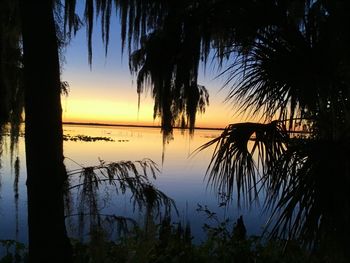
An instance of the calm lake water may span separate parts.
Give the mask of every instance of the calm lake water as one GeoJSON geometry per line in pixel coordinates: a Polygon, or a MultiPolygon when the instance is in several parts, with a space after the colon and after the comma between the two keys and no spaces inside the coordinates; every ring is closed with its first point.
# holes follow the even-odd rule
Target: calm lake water
{"type": "MultiPolygon", "coordinates": [[[[146,128],[64,125],[64,134],[110,137],[114,142],[102,141],[89,142],[81,141],[64,141],[64,153],[67,158],[65,162],[68,170],[78,169],[80,165],[85,167],[99,164],[99,159],[109,162],[128,160],[134,161],[149,158],[156,162],[160,170],[157,179],[152,182],[163,192],[175,200],[180,216],[174,215],[172,221],[188,221],[191,225],[192,233],[198,241],[205,237],[202,229],[203,223],[210,223],[204,214],[196,211],[198,204],[207,205],[210,210],[217,213],[220,219],[227,217],[235,221],[242,214],[249,234],[260,234],[267,217],[258,206],[238,209],[235,197],[227,210],[219,208],[217,196],[212,188],[208,188],[204,177],[213,149],[208,149],[193,156],[189,156],[195,149],[221,133],[221,131],[209,130],[196,130],[192,138],[186,133],[174,130],[174,139],[163,147],[163,140],[159,128],[146,128]],[[162,164],[162,155],[164,149],[164,161],[162,164]]],[[[14,157],[18,156],[20,161],[20,169],[18,207],[18,213],[16,213],[14,182],[15,177],[9,151],[10,145],[8,136],[4,136],[3,142],[5,146],[1,159],[2,168],[0,170],[1,185],[0,192],[0,239],[16,239],[22,242],[27,242],[26,220],[27,222],[25,178],[26,174],[24,148],[24,138],[20,136],[17,152],[14,157]]],[[[138,213],[133,211],[129,196],[119,196],[113,198],[105,209],[110,213],[132,217],[139,222],[141,218],[138,213]]]]}

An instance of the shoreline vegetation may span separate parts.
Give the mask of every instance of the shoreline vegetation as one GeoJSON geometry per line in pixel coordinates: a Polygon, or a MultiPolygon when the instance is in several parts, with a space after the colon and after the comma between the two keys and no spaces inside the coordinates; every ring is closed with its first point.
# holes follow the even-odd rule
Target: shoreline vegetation
{"type": "MultiPolygon", "coordinates": [[[[161,129],[161,125],[151,125],[131,124],[121,124],[115,123],[111,124],[109,123],[89,122],[62,122],[63,125],[80,126],[87,126],[104,127],[108,127],[137,128],[154,128],[161,129]]],[[[193,129],[198,130],[205,130],[220,131],[224,131],[225,129],[226,128],[214,127],[196,127],[193,129]]],[[[311,132],[302,130],[287,130],[286,133],[291,134],[311,134],[311,132]]],[[[190,130],[189,128],[185,128],[177,126],[172,128],[175,130],[190,130]]],[[[7,132],[2,131],[1,135],[9,135],[9,133],[7,132]]],[[[24,122],[21,123],[24,125],[24,122]]]]}
{"type": "MultiPolygon", "coordinates": [[[[121,127],[142,128],[157,128],[161,129],[161,125],[151,125],[131,124],[111,124],[105,123],[85,122],[62,122],[63,125],[71,125],[88,126],[109,127],[121,127]]],[[[207,130],[224,131],[225,129],[226,128],[214,127],[196,127],[193,129],[198,130],[207,130]]],[[[310,132],[301,130],[297,130],[291,131],[293,130],[288,130],[287,133],[296,134],[310,134],[310,132]]],[[[172,128],[174,129],[181,130],[189,130],[191,129],[185,127],[185,128],[177,126],[176,126],[172,128]]]]}
{"type": "MultiPolygon", "coordinates": [[[[161,125],[152,125],[132,124],[121,124],[115,123],[111,124],[109,123],[89,122],[62,122],[63,125],[89,126],[106,127],[122,127],[129,128],[127,127],[134,128],[156,128],[161,129],[161,125]]],[[[207,130],[220,131],[224,131],[225,129],[226,128],[214,127],[196,127],[193,129],[198,130],[207,130]]],[[[297,130],[291,131],[293,130],[288,130],[287,133],[296,134],[310,134],[310,132],[301,130],[297,130]]],[[[172,128],[175,130],[189,130],[189,128],[185,128],[177,126],[172,128]]],[[[6,136],[6,133],[1,134],[6,136]]]]}
{"type": "MultiPolygon", "coordinates": [[[[345,262],[334,257],[325,259],[322,255],[316,255],[306,248],[301,246],[297,240],[272,239],[268,240],[260,236],[247,236],[242,216],[235,223],[228,219],[215,225],[209,224],[203,224],[203,230],[207,233],[207,237],[199,244],[194,243],[191,233],[191,227],[186,224],[170,222],[169,218],[159,223],[151,221],[147,227],[136,227],[113,241],[108,238],[108,230],[101,228],[95,228],[91,234],[89,241],[84,241],[77,239],[71,239],[73,247],[74,263],[97,262],[114,262],[117,258],[119,263],[134,262],[141,263],[156,262],[207,263],[237,262],[246,263],[293,263],[340,262],[345,262]]],[[[28,262],[28,249],[25,244],[12,240],[0,240],[0,247],[6,253],[0,257],[0,262],[28,262]]]]}

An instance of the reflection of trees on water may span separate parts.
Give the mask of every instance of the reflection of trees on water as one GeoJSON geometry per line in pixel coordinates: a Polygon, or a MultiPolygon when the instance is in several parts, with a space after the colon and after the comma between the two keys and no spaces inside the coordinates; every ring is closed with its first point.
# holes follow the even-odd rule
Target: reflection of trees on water
{"type": "MultiPolygon", "coordinates": [[[[218,187],[231,192],[234,184],[248,199],[256,194],[255,184],[258,180],[251,152],[258,152],[258,163],[262,168],[262,184],[267,192],[266,202],[278,220],[272,234],[301,238],[323,247],[340,249],[350,235],[348,227],[349,201],[345,193],[349,186],[348,156],[350,121],[349,83],[350,53],[348,47],[350,37],[348,28],[350,4],[346,1],[229,1],[156,1],[142,0],[138,1],[114,1],[121,18],[121,41],[128,44],[131,57],[131,69],[137,76],[138,93],[144,92],[148,83],[155,101],[154,116],[161,117],[164,135],[171,135],[172,125],[179,124],[194,129],[196,112],[203,112],[208,103],[207,89],[198,84],[199,62],[206,62],[214,52],[219,66],[228,64],[222,75],[227,77],[226,86],[232,87],[228,97],[246,113],[262,117],[266,124],[252,124],[230,125],[219,139],[212,141],[218,145],[213,157],[209,179],[218,187]],[[290,138],[285,135],[284,126],[293,130],[298,122],[309,129],[310,138],[290,138]],[[247,148],[247,142],[255,134],[254,149],[247,148]]],[[[45,234],[39,237],[40,227],[50,228],[56,245],[47,247],[47,254],[66,255],[65,260],[70,261],[71,251],[65,230],[61,189],[65,179],[63,161],[58,44],[59,31],[64,26],[69,34],[75,32],[82,23],[75,13],[76,1],[67,1],[61,11],[61,1],[33,2],[1,1],[0,60],[0,125],[8,121],[18,125],[25,100],[26,120],[26,142],[28,177],[29,233],[31,259],[40,258],[43,246],[50,242],[45,234]],[[53,183],[48,191],[43,182],[48,170],[53,183]],[[25,95],[22,82],[23,64],[25,71],[25,95]],[[39,136],[38,131],[44,121],[44,133],[39,136]],[[64,25],[60,23],[60,10],[65,18],[64,25]],[[40,196],[48,197],[39,204],[40,196]]],[[[110,20],[113,7],[112,1],[88,0],[84,14],[88,35],[89,63],[92,61],[92,32],[95,12],[102,17],[102,38],[108,47],[110,20]]]]}

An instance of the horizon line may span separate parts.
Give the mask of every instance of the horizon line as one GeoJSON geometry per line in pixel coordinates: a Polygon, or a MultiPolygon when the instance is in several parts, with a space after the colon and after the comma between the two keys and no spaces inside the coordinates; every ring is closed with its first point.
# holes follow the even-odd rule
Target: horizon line
{"type": "MultiPolygon", "coordinates": [[[[161,126],[159,125],[152,125],[132,124],[112,124],[108,123],[90,122],[71,122],[63,121],[62,124],[67,125],[73,125],[92,126],[98,126],[125,127],[130,127],[149,128],[161,128],[161,126]]],[[[224,128],[212,127],[196,127],[193,129],[208,130],[224,130],[224,128]]],[[[177,126],[172,128],[175,128],[173,129],[189,130],[189,128],[184,128],[177,126]]]]}

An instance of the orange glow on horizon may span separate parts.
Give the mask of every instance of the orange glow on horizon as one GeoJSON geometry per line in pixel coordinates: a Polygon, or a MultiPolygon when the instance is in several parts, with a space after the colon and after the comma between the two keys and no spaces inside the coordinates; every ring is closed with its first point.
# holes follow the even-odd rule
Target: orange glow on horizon
{"type": "Polygon", "coordinates": [[[138,110],[137,101],[133,102],[125,101],[101,100],[95,100],[92,98],[88,98],[84,99],[68,99],[67,104],[63,103],[63,121],[68,122],[91,122],[113,124],[134,124],[138,123],[143,125],[147,124],[151,125],[155,125],[153,119],[153,108],[150,104],[141,105],[140,110],[138,110]]]}
{"type": "MultiPolygon", "coordinates": [[[[121,88],[105,88],[101,87],[97,89],[87,86],[84,88],[78,87],[72,88],[68,98],[62,97],[63,113],[63,122],[70,122],[93,123],[108,124],[141,125],[160,126],[160,119],[153,119],[153,110],[154,104],[153,100],[150,96],[141,95],[140,108],[138,110],[138,99],[134,89],[130,89],[125,88],[120,92],[121,88]]],[[[240,122],[243,120],[234,117],[234,112],[230,105],[222,103],[222,97],[215,97],[215,94],[211,100],[210,105],[204,114],[197,114],[196,123],[196,127],[211,128],[225,128],[229,123],[240,122]]]]}
{"type": "MultiPolygon", "coordinates": [[[[113,124],[134,125],[147,125],[156,126],[160,125],[160,119],[153,119],[153,104],[149,103],[141,103],[140,110],[138,110],[137,101],[127,101],[121,102],[108,100],[78,99],[68,99],[68,103],[63,103],[63,122],[70,122],[95,123],[113,124]]],[[[215,109],[213,106],[207,109],[206,113],[197,115],[196,127],[219,128],[223,128],[230,123],[234,122],[229,110],[219,109],[215,109]]]]}

